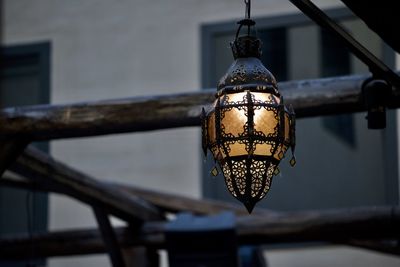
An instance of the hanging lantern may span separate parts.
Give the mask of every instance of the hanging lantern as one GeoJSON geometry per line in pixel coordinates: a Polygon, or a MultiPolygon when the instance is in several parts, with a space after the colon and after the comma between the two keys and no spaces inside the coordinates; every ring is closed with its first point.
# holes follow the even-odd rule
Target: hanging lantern
{"type": "MultiPolygon", "coordinates": [[[[260,60],[261,54],[261,40],[256,37],[250,35],[250,27],[255,25],[254,21],[249,19],[249,14],[246,19],[241,21],[234,41],[231,46],[235,60],[226,73],[219,82],[217,87],[216,100],[207,112],[203,108],[202,117],[202,145],[205,155],[209,149],[222,172],[229,192],[236,198],[243,203],[250,213],[257,202],[264,198],[270,188],[273,176],[279,173],[278,165],[285,155],[288,148],[292,148],[292,158],[290,164],[295,166],[295,158],[293,154],[295,146],[295,116],[292,108],[284,106],[283,99],[278,90],[276,81],[272,74],[264,67],[260,60]],[[239,36],[241,26],[248,26],[247,36],[239,36]]],[[[212,172],[214,176],[218,174],[216,167],[212,172]]]]}

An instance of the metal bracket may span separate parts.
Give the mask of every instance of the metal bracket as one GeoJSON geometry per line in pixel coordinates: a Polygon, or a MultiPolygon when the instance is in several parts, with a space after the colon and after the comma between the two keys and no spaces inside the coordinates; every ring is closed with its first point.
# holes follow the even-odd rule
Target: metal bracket
{"type": "Polygon", "coordinates": [[[341,26],[328,16],[321,10],[309,0],[289,0],[306,15],[319,25],[327,30],[339,38],[350,51],[359,59],[368,66],[370,70],[376,78],[383,79],[386,81],[398,90],[400,90],[400,77],[379,59],[360,43],[341,26]]]}
{"type": "Polygon", "coordinates": [[[400,91],[400,77],[378,58],[362,45],[340,25],[333,20],[309,0],[289,0],[306,15],[319,25],[338,37],[351,52],[359,59],[368,66],[373,76],[372,78],[365,81],[362,88],[364,98],[368,111],[367,119],[369,129],[382,129],[386,127],[386,111],[388,95],[389,95],[400,91]]]}
{"type": "Polygon", "coordinates": [[[366,106],[368,111],[366,119],[368,120],[368,129],[382,129],[386,128],[386,114],[387,102],[389,98],[390,94],[390,87],[386,81],[372,78],[367,80],[362,84],[362,89],[364,100],[366,106]]]}

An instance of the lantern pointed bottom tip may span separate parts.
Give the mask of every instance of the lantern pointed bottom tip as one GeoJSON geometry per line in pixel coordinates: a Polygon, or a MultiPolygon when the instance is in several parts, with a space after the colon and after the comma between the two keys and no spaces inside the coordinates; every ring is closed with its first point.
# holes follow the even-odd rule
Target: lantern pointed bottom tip
{"type": "Polygon", "coordinates": [[[255,206],[255,203],[247,202],[248,203],[243,203],[247,210],[249,214],[251,214],[255,206]]]}

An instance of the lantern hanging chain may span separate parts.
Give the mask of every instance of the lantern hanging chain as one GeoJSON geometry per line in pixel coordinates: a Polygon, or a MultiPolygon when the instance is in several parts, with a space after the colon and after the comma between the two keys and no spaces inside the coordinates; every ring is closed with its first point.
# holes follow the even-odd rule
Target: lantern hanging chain
{"type": "Polygon", "coordinates": [[[251,0],[244,0],[244,2],[246,5],[245,17],[246,19],[250,19],[251,13],[251,0]]]}
{"type": "MultiPolygon", "coordinates": [[[[246,6],[245,14],[245,18],[246,20],[250,20],[251,14],[251,0],[244,0],[244,2],[246,6]]],[[[248,31],[247,33],[249,37],[250,34],[250,25],[248,25],[248,31]]]]}

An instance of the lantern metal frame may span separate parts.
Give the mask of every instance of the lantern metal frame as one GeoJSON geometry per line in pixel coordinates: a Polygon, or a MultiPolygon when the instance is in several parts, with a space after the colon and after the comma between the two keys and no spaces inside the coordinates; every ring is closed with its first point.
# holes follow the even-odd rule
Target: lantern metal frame
{"type": "MultiPolygon", "coordinates": [[[[251,20],[249,11],[250,1],[246,1],[246,19],[239,21],[239,25],[234,42],[230,43],[235,61],[218,83],[216,99],[211,108],[207,112],[203,107],[202,114],[202,147],[205,154],[210,150],[223,173],[228,190],[233,196],[244,204],[250,213],[257,202],[264,198],[270,188],[273,176],[279,173],[278,165],[283,158],[287,150],[291,148],[293,154],[295,147],[295,115],[293,109],[284,105],[283,97],[279,93],[276,81],[272,74],[264,67],[260,60],[261,56],[261,40],[255,36],[251,36],[251,27],[255,27],[255,22],[251,20]],[[247,35],[239,36],[241,29],[247,25],[247,35]],[[255,123],[255,119],[262,119],[261,128],[255,123]],[[234,126],[227,125],[225,120],[234,124],[234,126]],[[261,113],[256,115],[256,111],[261,113]]],[[[296,163],[294,155],[290,161],[292,166],[296,163]]]]}

